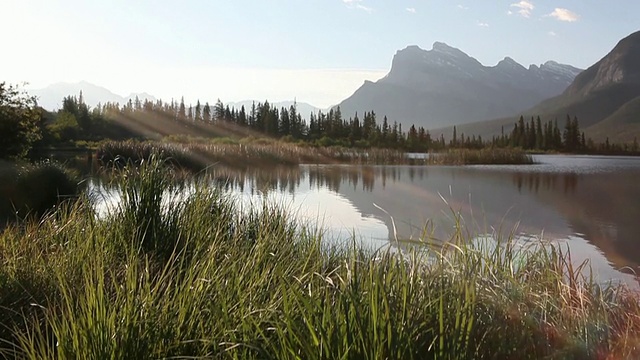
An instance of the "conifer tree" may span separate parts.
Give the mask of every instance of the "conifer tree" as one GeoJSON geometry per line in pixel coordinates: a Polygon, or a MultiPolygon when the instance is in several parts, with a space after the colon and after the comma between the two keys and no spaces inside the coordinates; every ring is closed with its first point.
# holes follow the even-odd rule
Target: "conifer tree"
{"type": "Polygon", "coordinates": [[[203,108],[203,110],[202,117],[204,122],[209,123],[212,121],[212,117],[211,108],[208,102],[206,102],[203,108]]]}
{"type": "Polygon", "coordinates": [[[198,98],[197,103],[195,109],[194,120],[197,121],[202,121],[202,108],[199,100],[198,98]]]}
{"type": "Polygon", "coordinates": [[[186,119],[186,110],[184,102],[184,97],[182,97],[179,105],[178,116],[178,120],[185,121],[186,119]]]}

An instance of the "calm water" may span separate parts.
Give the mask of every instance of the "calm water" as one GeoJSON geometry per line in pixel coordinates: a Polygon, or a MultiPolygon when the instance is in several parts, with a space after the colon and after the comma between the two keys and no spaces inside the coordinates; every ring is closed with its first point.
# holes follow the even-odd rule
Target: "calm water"
{"type": "Polygon", "coordinates": [[[284,205],[301,219],[319,222],[330,238],[337,240],[355,237],[374,246],[402,246],[395,240],[418,239],[428,223],[428,232],[444,242],[452,234],[455,214],[460,214],[466,230],[473,236],[487,234],[514,235],[523,241],[540,237],[558,242],[570,248],[574,262],[588,260],[601,279],[619,279],[632,285],[638,285],[630,270],[638,270],[640,265],[640,158],[583,156],[535,156],[538,165],[522,166],[413,167],[409,166],[301,166],[295,169],[252,170],[237,172],[219,169],[212,171],[229,190],[246,203],[259,203],[265,199],[284,205]]]}

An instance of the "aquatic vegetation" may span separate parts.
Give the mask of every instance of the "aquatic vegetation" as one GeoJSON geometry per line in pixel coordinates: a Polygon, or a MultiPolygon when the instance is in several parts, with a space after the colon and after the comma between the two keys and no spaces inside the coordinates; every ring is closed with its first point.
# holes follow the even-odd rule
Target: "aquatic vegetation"
{"type": "Polygon", "coordinates": [[[179,142],[106,142],[97,149],[97,158],[104,164],[121,165],[128,160],[138,162],[155,154],[177,166],[192,170],[200,170],[212,165],[218,165],[239,168],[252,166],[275,165],[295,166],[301,164],[350,164],[373,165],[402,165],[406,164],[421,165],[514,164],[533,164],[531,156],[520,150],[492,148],[475,150],[467,149],[456,149],[441,153],[433,153],[423,157],[409,157],[405,152],[393,149],[375,148],[352,148],[336,146],[326,147],[312,146],[307,144],[286,142],[263,138],[246,138],[235,141],[229,138],[220,138],[207,141],[201,140],[184,143],[192,138],[167,138],[179,142]]]}
{"type": "Polygon", "coordinates": [[[532,157],[522,150],[509,148],[485,148],[483,149],[454,149],[441,153],[433,154],[427,159],[428,164],[437,165],[470,165],[489,164],[504,165],[533,164],[534,162],[532,157]]]}

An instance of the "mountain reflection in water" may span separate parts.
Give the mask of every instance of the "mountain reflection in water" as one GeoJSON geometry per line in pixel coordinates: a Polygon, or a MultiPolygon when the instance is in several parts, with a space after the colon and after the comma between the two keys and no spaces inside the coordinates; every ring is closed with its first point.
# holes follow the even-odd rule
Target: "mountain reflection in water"
{"type": "Polygon", "coordinates": [[[350,239],[353,235],[377,247],[389,244],[400,246],[395,240],[418,239],[427,232],[436,239],[447,241],[453,232],[458,213],[467,237],[491,235],[504,237],[514,236],[522,240],[542,238],[570,246],[573,261],[590,260],[593,269],[604,279],[622,278],[627,282],[635,282],[633,277],[613,270],[625,267],[636,270],[640,264],[640,247],[637,243],[640,232],[640,158],[536,155],[537,166],[353,166],[307,165],[290,168],[261,169],[257,168],[230,169],[212,167],[209,174],[217,186],[224,187],[246,201],[254,203],[267,199],[284,204],[302,219],[319,222],[327,231],[327,237],[350,239]]]}

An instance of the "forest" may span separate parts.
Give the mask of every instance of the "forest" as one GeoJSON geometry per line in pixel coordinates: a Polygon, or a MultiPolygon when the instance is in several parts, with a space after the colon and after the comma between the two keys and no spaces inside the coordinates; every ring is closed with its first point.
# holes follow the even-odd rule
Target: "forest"
{"type": "MultiPolygon", "coordinates": [[[[486,139],[474,134],[458,134],[454,125],[452,137],[445,141],[445,134],[432,135],[428,129],[411,125],[405,132],[403,125],[384,116],[380,122],[377,114],[372,111],[345,117],[339,107],[310,114],[305,119],[295,106],[277,108],[267,101],[255,103],[249,109],[229,107],[219,100],[213,105],[197,102],[195,106],[185,106],[184,100],[167,102],[136,99],[124,105],[109,103],[97,106],[90,111],[87,105],[82,101],[82,97],[68,96],[63,101],[63,105],[52,127],[61,139],[66,136],[61,133],[68,132],[70,138],[77,136],[73,129],[80,129],[91,132],[93,126],[117,117],[145,119],[151,122],[158,117],[186,123],[223,124],[235,126],[254,134],[291,141],[304,141],[319,146],[338,145],[348,147],[368,148],[372,147],[398,149],[413,152],[441,151],[450,148],[482,149],[487,147],[510,148],[520,148],[525,150],[576,153],[637,153],[640,149],[636,138],[632,144],[613,144],[608,141],[597,143],[586,137],[580,129],[579,119],[567,115],[561,128],[557,119],[543,122],[539,116],[528,121],[521,115],[511,131],[503,130],[501,135],[486,139]]],[[[103,128],[96,133],[105,133],[103,128]]]]}
{"type": "MultiPolygon", "coordinates": [[[[578,118],[567,115],[562,126],[557,119],[542,121],[539,116],[526,121],[522,115],[514,124],[513,129],[503,129],[500,135],[487,139],[471,134],[458,133],[454,125],[452,135],[445,138],[445,134],[432,134],[429,129],[412,125],[407,128],[383,115],[381,122],[379,115],[371,111],[344,116],[339,107],[303,116],[295,106],[277,108],[267,101],[254,103],[249,109],[230,107],[219,100],[212,105],[198,101],[195,106],[185,104],[184,99],[166,102],[135,99],[123,105],[116,103],[106,103],[91,107],[85,103],[81,92],[79,96],[69,95],[63,99],[61,108],[53,113],[37,107],[37,100],[14,87],[3,84],[0,93],[2,115],[0,119],[5,157],[24,156],[32,147],[36,149],[64,146],[85,146],[107,139],[123,140],[141,135],[115,125],[141,124],[145,127],[166,126],[167,122],[182,126],[204,126],[210,129],[221,128],[234,128],[233,136],[269,137],[288,142],[297,142],[318,146],[336,146],[362,148],[385,148],[413,152],[436,152],[451,149],[516,148],[532,152],[542,152],[622,154],[637,154],[640,150],[637,139],[630,144],[615,144],[608,141],[596,143],[581,132],[578,118]]],[[[168,128],[162,137],[178,136],[168,128]]]]}

